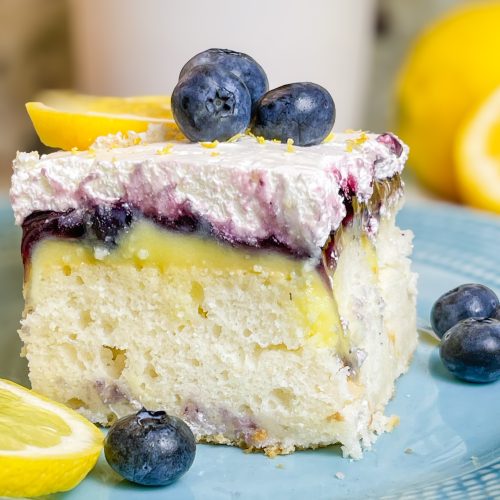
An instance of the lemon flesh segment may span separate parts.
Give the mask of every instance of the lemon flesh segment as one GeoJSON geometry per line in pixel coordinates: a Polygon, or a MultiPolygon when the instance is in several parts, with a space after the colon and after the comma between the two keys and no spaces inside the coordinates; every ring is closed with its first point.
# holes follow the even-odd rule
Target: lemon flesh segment
{"type": "Polygon", "coordinates": [[[165,128],[165,140],[177,139],[182,135],[171,115],[171,110],[165,102],[155,107],[145,97],[139,101],[133,98],[103,98],[86,104],[84,99],[66,103],[62,109],[50,106],[40,102],[30,102],[26,104],[26,108],[36,131],[42,143],[48,146],[68,150],[74,149],[87,150],[98,137],[121,132],[145,132],[151,124],[163,124],[165,128]]]}
{"type": "Polygon", "coordinates": [[[466,122],[458,136],[455,146],[455,153],[458,183],[462,199],[472,206],[500,213],[500,86],[473,112],[466,122]]]}
{"type": "Polygon", "coordinates": [[[27,497],[43,495],[72,489],[85,477],[95,464],[102,448],[103,435],[96,427],[74,411],[58,403],[54,402],[23,387],[6,380],[0,379],[0,496],[27,497]]]}

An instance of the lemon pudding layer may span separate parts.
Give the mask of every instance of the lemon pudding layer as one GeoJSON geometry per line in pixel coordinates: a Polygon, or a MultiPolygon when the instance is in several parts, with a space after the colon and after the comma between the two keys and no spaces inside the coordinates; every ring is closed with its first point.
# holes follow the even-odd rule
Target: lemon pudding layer
{"type": "Polygon", "coordinates": [[[394,218],[403,196],[399,175],[407,158],[407,149],[394,135],[340,134],[324,144],[302,148],[246,136],[226,143],[149,143],[145,135],[133,141],[116,136],[98,141],[95,148],[85,152],[60,152],[40,157],[37,153],[19,153],[15,161],[11,196],[17,223],[23,226],[26,306],[20,332],[34,389],[73,407],[92,420],[104,425],[143,406],[183,417],[200,441],[232,444],[273,454],[341,442],[345,455],[359,458],[379,434],[393,425],[395,420],[384,416],[384,407],[393,394],[395,379],[406,370],[416,344],[415,309],[415,275],[410,271],[411,234],[396,227],[394,218]]]}

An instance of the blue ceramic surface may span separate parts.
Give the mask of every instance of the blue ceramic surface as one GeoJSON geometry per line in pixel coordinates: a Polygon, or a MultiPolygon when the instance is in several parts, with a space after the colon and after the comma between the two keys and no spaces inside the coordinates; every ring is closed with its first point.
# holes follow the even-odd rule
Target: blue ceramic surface
{"type": "MultiPolygon", "coordinates": [[[[105,499],[197,499],[347,499],[370,498],[427,499],[471,499],[500,498],[500,382],[487,385],[471,385],[453,378],[441,365],[435,341],[423,333],[409,373],[398,381],[396,395],[386,412],[400,415],[401,423],[392,433],[383,435],[360,462],[343,459],[337,446],[314,451],[304,451],[271,459],[259,454],[245,454],[241,450],[222,446],[199,445],[193,468],[177,483],[162,489],[136,487],[118,478],[101,458],[93,472],[74,491],[50,497],[70,500],[105,499]]],[[[500,293],[500,219],[446,205],[408,205],[399,216],[399,227],[412,229],[415,234],[414,268],[419,274],[418,314],[426,320],[433,301],[444,291],[464,282],[482,282],[500,293]]],[[[20,232],[15,228],[7,200],[0,202],[0,376],[27,384],[26,363],[18,357],[20,346],[16,331],[22,308],[21,284],[22,272],[19,250],[20,232]]]]}

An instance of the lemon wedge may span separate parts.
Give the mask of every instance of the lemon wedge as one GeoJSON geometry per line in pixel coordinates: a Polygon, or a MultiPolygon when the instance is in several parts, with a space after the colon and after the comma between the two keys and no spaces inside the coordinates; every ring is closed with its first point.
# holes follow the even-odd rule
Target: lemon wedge
{"type": "Polygon", "coordinates": [[[0,496],[27,497],[38,496],[71,489],[81,482],[96,463],[102,448],[103,436],[95,426],[74,411],[10,381],[0,379],[0,496]]]}
{"type": "Polygon", "coordinates": [[[165,125],[166,135],[165,140],[170,140],[182,136],[172,116],[169,96],[115,97],[101,97],[58,91],[44,92],[40,97],[44,102],[28,102],[26,106],[28,113],[41,142],[48,146],[68,150],[74,149],[83,150],[88,149],[97,137],[129,131],[140,132],[145,132],[150,124],[161,124],[165,125]]]}
{"type": "Polygon", "coordinates": [[[147,96],[126,97],[106,96],[98,96],[86,94],[82,94],[69,90],[46,90],[37,94],[37,101],[43,102],[45,105],[62,110],[78,112],[85,111],[144,116],[155,118],[172,119],[171,100],[170,96],[153,95],[147,96]]]}
{"type": "Polygon", "coordinates": [[[492,211],[500,214],[500,86],[488,97],[482,103],[469,117],[458,136],[455,145],[456,172],[461,198],[471,206],[492,211]]]}
{"type": "Polygon", "coordinates": [[[435,193],[451,200],[461,199],[456,172],[454,145],[458,131],[464,120],[500,83],[500,65],[497,60],[500,49],[500,2],[496,1],[478,2],[448,2],[456,5],[441,18],[435,21],[420,34],[411,48],[401,69],[397,84],[397,103],[396,132],[410,147],[409,165],[423,184],[435,193]]]}

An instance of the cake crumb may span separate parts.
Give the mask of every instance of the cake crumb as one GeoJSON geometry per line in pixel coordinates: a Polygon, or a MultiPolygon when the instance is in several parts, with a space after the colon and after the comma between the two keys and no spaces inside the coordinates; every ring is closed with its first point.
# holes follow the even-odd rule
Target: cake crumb
{"type": "Polygon", "coordinates": [[[412,448],[406,448],[404,451],[405,454],[413,454],[414,452],[412,448]]]}
{"type": "Polygon", "coordinates": [[[284,464],[280,463],[278,463],[277,465],[276,463],[276,468],[279,469],[283,469],[285,468],[284,464]]]}
{"type": "Polygon", "coordinates": [[[341,472],[337,472],[335,475],[336,478],[340,480],[344,480],[345,478],[345,474],[341,472]]]}
{"type": "Polygon", "coordinates": [[[389,418],[389,420],[387,423],[387,429],[388,431],[392,431],[395,427],[399,425],[400,421],[400,420],[399,416],[395,415],[391,415],[389,418]]]}

